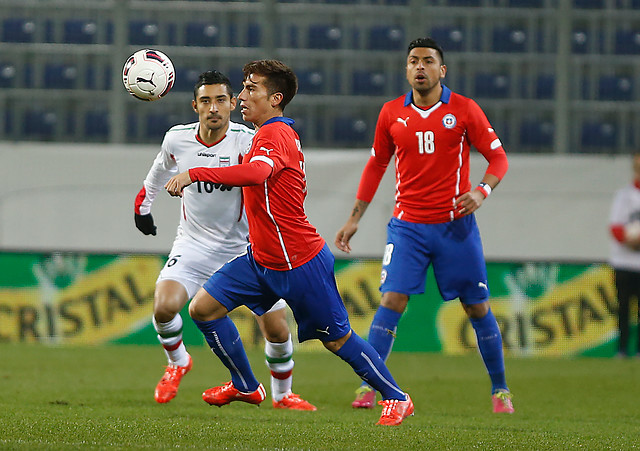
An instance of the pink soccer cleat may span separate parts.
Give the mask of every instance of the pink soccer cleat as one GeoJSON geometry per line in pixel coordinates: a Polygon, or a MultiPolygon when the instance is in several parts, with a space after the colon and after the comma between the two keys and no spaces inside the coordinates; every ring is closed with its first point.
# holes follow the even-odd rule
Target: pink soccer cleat
{"type": "Polygon", "coordinates": [[[356,390],[356,396],[355,400],[351,404],[353,408],[365,408],[369,409],[373,408],[375,403],[376,397],[376,391],[368,385],[363,385],[356,390]]]}
{"type": "Polygon", "coordinates": [[[511,400],[512,396],[510,392],[506,390],[499,390],[493,393],[492,397],[493,413],[506,413],[510,414],[514,413],[514,408],[511,400]]]}

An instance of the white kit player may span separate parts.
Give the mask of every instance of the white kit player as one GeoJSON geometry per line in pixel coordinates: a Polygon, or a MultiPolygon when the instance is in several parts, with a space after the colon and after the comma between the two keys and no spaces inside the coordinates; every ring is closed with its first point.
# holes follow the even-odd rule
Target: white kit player
{"type": "MultiPolygon", "coordinates": [[[[247,250],[248,226],[243,206],[241,188],[206,182],[193,184],[184,190],[177,235],[167,261],[156,282],[152,321],[168,359],[166,370],[155,391],[155,400],[159,403],[167,403],[176,396],[181,379],[192,367],[192,360],[182,340],[183,323],[180,312],[208,278],[228,261],[247,250]]],[[[156,195],[173,175],[197,167],[223,167],[239,164],[250,146],[255,132],[244,125],[230,122],[230,114],[237,104],[228,77],[216,71],[208,71],[201,74],[194,88],[193,108],[200,118],[196,123],[175,126],[166,133],[161,148],[135,200],[135,225],[144,235],[156,235],[156,230],[151,213],[151,206],[156,195]]],[[[281,299],[270,311],[256,318],[266,341],[265,346],[266,362],[271,372],[271,383],[273,407],[300,410],[316,410],[315,407],[292,392],[293,346],[286,318],[285,302],[281,299]]]]}

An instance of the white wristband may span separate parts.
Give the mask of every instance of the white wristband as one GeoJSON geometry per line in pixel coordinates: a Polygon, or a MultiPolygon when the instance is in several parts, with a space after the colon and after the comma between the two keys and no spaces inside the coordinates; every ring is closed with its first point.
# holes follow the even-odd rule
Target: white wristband
{"type": "Polygon", "coordinates": [[[491,186],[488,184],[484,182],[482,182],[478,185],[477,189],[480,190],[484,195],[486,200],[486,198],[491,194],[492,190],[491,186]]]}

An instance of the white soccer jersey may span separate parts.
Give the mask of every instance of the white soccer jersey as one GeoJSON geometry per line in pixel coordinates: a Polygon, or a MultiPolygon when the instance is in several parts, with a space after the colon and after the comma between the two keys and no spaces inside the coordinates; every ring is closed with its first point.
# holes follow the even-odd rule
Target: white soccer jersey
{"type": "MultiPolygon", "coordinates": [[[[612,204],[610,216],[610,224],[614,224],[625,225],[633,222],[640,221],[640,189],[631,184],[617,191],[612,204]]],[[[615,268],[636,271],[640,271],[640,252],[635,251],[612,238],[611,245],[610,264],[615,268]]]]}
{"type": "MultiPolygon", "coordinates": [[[[136,200],[136,210],[141,214],[149,214],[156,194],[163,189],[165,184],[172,176],[195,167],[224,167],[238,164],[249,149],[255,132],[244,125],[231,122],[225,136],[221,141],[209,146],[200,141],[198,135],[199,123],[175,126],[166,133],[160,150],[144,181],[144,189],[136,200]]],[[[242,192],[240,187],[233,187],[205,182],[195,182],[183,190],[181,212],[176,241],[186,237],[200,244],[205,251],[218,252],[237,255],[244,251],[248,243],[248,226],[242,202],[242,192]]]]}

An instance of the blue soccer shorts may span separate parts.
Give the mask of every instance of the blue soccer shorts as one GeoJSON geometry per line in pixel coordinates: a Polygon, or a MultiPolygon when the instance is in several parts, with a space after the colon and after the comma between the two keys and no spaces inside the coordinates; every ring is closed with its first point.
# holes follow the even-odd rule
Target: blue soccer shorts
{"type": "Polygon", "coordinates": [[[325,342],[336,340],[345,336],[351,329],[347,313],[337,288],[334,271],[335,258],[326,244],[311,261],[291,270],[279,271],[263,267],[254,260],[250,246],[245,253],[228,262],[208,279],[203,287],[210,295],[222,304],[230,311],[241,305],[245,305],[255,313],[261,315],[267,311],[281,298],[285,299],[292,311],[298,326],[298,338],[300,342],[311,339],[318,339],[325,342]]]}
{"type": "Polygon", "coordinates": [[[387,243],[383,258],[380,292],[395,292],[409,295],[425,293],[427,268],[432,264],[437,285],[442,297],[446,301],[458,298],[465,304],[475,304],[488,300],[489,295],[486,268],[480,235],[474,215],[469,215],[450,222],[435,224],[421,224],[404,221],[393,217],[387,226],[387,243]]]}

